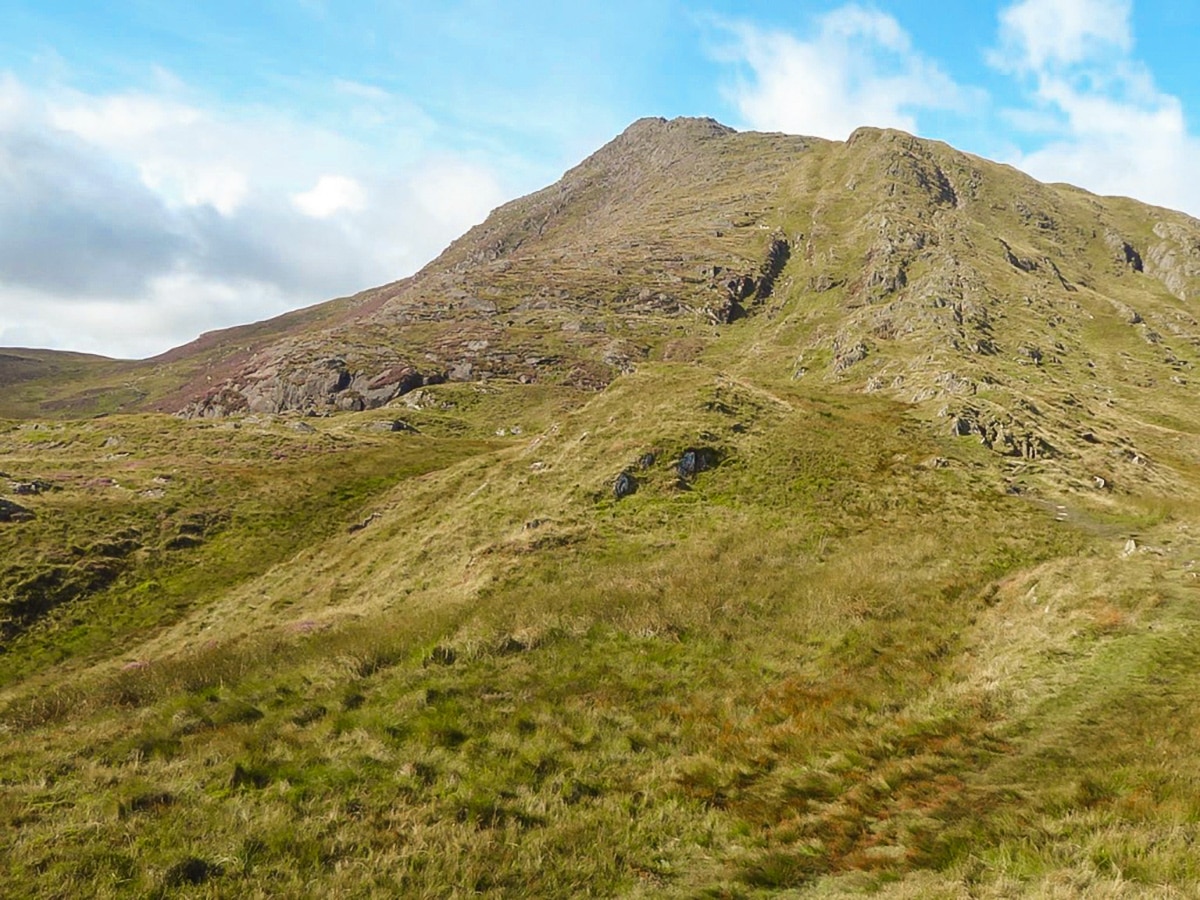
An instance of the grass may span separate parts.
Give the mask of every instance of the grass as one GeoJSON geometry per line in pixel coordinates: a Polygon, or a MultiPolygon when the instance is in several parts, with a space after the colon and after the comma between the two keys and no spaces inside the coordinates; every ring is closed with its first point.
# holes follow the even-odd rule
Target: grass
{"type": "Polygon", "coordinates": [[[42,458],[29,454],[30,434],[10,430],[6,468],[17,477],[43,476],[53,488],[31,502],[38,518],[0,535],[11,590],[9,634],[0,657],[0,685],[66,659],[103,657],[140,634],[177,620],[204,603],[204,599],[271,569],[314,541],[346,529],[373,496],[393,485],[490,449],[485,441],[451,438],[438,441],[434,453],[429,439],[414,435],[347,438],[338,434],[307,435],[276,426],[249,434],[159,418],[119,418],[52,431],[59,446],[42,458]],[[114,441],[128,452],[95,454],[114,441]],[[103,563],[102,578],[84,578],[103,563]],[[18,608],[13,601],[28,596],[30,600],[18,608]]]}
{"type": "MultiPolygon", "coordinates": [[[[1039,506],[1003,493],[993,472],[883,399],[824,393],[667,365],[649,368],[572,412],[553,395],[529,432],[488,445],[464,436],[512,418],[513,396],[472,394],[471,403],[419,414],[444,437],[377,435],[350,416],[307,436],[274,424],[257,433],[146,419],[66,427],[59,462],[85,469],[110,430],[142,433],[159,426],[176,462],[177,517],[202,508],[221,524],[181,564],[136,562],[137,578],[157,581],[142,614],[126,584],[68,607],[89,624],[108,603],[124,611],[80,647],[52,616],[17,643],[28,670],[11,669],[4,721],[4,878],[42,894],[264,896],[313,891],[352,896],[757,896],[870,891],[901,896],[1061,892],[1063,884],[1112,894],[1192,883],[1188,693],[1193,687],[1185,506],[1160,507],[1138,526],[1143,535],[1171,535],[1171,553],[1119,557],[1120,540],[1057,521],[1039,506]],[[714,446],[721,464],[681,489],[670,465],[687,445],[714,446]],[[631,498],[611,500],[610,480],[648,448],[660,453],[631,498]],[[1135,723],[1174,703],[1183,716],[1168,745],[1135,723]],[[382,514],[358,533],[346,529],[373,510],[382,514]],[[459,594],[466,558],[480,570],[459,594]],[[264,467],[247,458],[288,454],[264,467]]],[[[139,441],[138,461],[159,472],[163,456],[139,441]]],[[[65,507],[72,489],[42,496],[65,507]]]]}
{"type": "MultiPolygon", "coordinates": [[[[1197,361],[1184,309],[1153,279],[1113,263],[1101,232],[1111,226],[1141,246],[1154,239],[1143,210],[1026,179],[898,134],[864,132],[851,147],[772,136],[663,147],[674,177],[664,183],[649,166],[591,162],[576,173],[577,200],[554,214],[555,190],[503,210],[442,259],[449,268],[483,247],[507,247],[501,258],[419,280],[412,291],[491,301],[506,324],[471,316],[409,323],[401,340],[383,319],[344,324],[357,299],[245,332],[258,342],[313,321],[346,338],[339,351],[368,365],[382,347],[455,354],[468,338],[516,359],[551,356],[530,385],[509,377],[426,388],[419,403],[324,418],[252,417],[208,423],[137,414],[0,426],[0,466],[10,479],[54,488],[22,499],[36,518],[0,526],[0,590],[6,622],[0,664],[0,885],[20,896],[1014,897],[1182,897],[1196,893],[1198,686],[1196,421],[1177,376],[1197,361]],[[795,242],[773,297],[721,330],[693,314],[644,310],[642,292],[698,304],[708,292],[701,266],[753,270],[777,230],[795,242]],[[966,413],[1049,446],[1039,458],[1005,455],[948,427],[966,413]],[[637,357],[636,371],[613,378],[601,357],[613,347],[637,357]],[[693,448],[717,465],[682,479],[675,462],[693,448]],[[613,483],[625,471],[637,490],[618,500],[613,483]],[[1037,266],[1015,268],[996,236],[1037,266]],[[1163,338],[1150,343],[1126,306],[1163,338]],[[416,431],[383,431],[401,417],[416,431]]],[[[113,402],[101,381],[120,376],[160,399],[227,352],[218,341],[133,375],[77,362],[95,383],[51,384],[35,365],[11,408],[113,402]]]]}

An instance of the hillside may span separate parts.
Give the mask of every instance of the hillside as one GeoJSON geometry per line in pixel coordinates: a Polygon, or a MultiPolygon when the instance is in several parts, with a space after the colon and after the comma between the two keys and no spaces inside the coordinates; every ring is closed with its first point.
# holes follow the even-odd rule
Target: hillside
{"type": "Polygon", "coordinates": [[[1176,897],[1197,891],[1197,739],[1200,416],[1190,381],[1200,355],[1200,223],[1179,213],[1057,185],[901,132],[861,129],[845,142],[735,132],[708,120],[641,120],[550,187],[501,207],[412,278],[255,325],[214,333],[153,360],[125,362],[0,350],[0,487],[0,881],[21,896],[595,896],[1176,897]]]}

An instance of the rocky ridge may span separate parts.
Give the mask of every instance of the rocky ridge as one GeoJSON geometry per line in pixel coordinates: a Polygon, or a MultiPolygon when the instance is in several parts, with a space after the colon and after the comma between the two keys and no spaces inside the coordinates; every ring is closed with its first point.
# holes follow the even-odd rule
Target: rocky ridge
{"type": "Polygon", "coordinates": [[[267,323],[208,336],[184,348],[120,373],[132,407],[150,406],[197,418],[253,414],[320,414],[376,408],[446,382],[548,383],[594,392],[648,360],[686,361],[750,332],[754,353],[744,364],[783,377],[819,379],[910,403],[939,427],[1018,460],[1063,459],[1111,483],[1150,475],[1130,459],[1149,459],[1115,407],[1151,387],[1171,403],[1184,400],[1200,348],[1200,329],[1191,304],[1200,288],[1200,224],[1185,215],[1034,180],[1011,169],[900,132],[863,127],[844,142],[735,131],[708,119],[643,119],[545,189],[498,208],[413,277],[267,323]],[[166,395],[142,384],[183,381],[166,395]]]}

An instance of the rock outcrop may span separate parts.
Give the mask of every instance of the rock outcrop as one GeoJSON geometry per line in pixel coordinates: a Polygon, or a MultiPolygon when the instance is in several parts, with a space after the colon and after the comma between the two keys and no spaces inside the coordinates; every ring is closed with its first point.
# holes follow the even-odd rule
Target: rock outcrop
{"type": "Polygon", "coordinates": [[[613,484],[613,493],[615,499],[620,500],[635,493],[638,487],[637,480],[631,472],[627,471],[623,471],[618,475],[613,484]]]}
{"type": "Polygon", "coordinates": [[[676,471],[680,480],[685,483],[692,480],[699,474],[715,467],[719,464],[720,458],[719,453],[711,447],[690,447],[685,450],[676,464],[676,471]]]}
{"type": "Polygon", "coordinates": [[[344,358],[332,357],[294,368],[282,362],[271,364],[232,381],[193,403],[181,412],[185,417],[218,417],[242,412],[273,414],[289,411],[317,412],[334,410],[355,411],[377,408],[418,388],[447,381],[446,373],[425,374],[410,366],[398,364],[372,375],[352,370],[344,358]]]}
{"type": "Polygon", "coordinates": [[[6,499],[0,498],[0,523],[17,522],[31,520],[34,516],[33,512],[17,503],[10,501],[6,499]]]}

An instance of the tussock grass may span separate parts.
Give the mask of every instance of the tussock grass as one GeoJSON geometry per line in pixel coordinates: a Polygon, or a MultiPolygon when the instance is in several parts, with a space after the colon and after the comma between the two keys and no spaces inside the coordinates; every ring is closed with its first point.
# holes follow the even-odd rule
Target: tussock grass
{"type": "MultiPolygon", "coordinates": [[[[138,619],[59,665],[25,648],[71,646],[53,616],[29,628],[0,709],[0,876],[36,896],[729,896],[1181,896],[1199,881],[1189,848],[1195,821],[1195,628],[1187,499],[1071,504],[1072,517],[1003,491],[1004,477],[973,451],[934,436],[893,402],[686,366],[654,364],[574,410],[550,393],[520,435],[479,443],[516,406],[503,392],[429,414],[440,436],[379,435],[349,416],[306,436],[269,425],[258,436],[170,423],[178,453],[177,516],[216,512],[218,526],[179,563],[137,558],[130,572],[160,585],[146,596],[189,598],[167,617],[138,619]],[[687,446],[714,447],[721,463],[682,485],[672,464],[687,446]],[[243,461],[263,439],[298,460],[272,469],[243,461]],[[636,494],[616,502],[611,479],[631,465],[640,482],[636,494]],[[268,551],[270,535],[286,530],[296,541],[268,551]],[[246,473],[214,486],[200,472],[246,473]],[[634,465],[650,449],[658,455],[648,470],[634,465]]],[[[138,585],[120,581],[70,614],[138,597],[138,585]]],[[[90,509],[100,498],[80,493],[71,501],[90,509]]]]}

